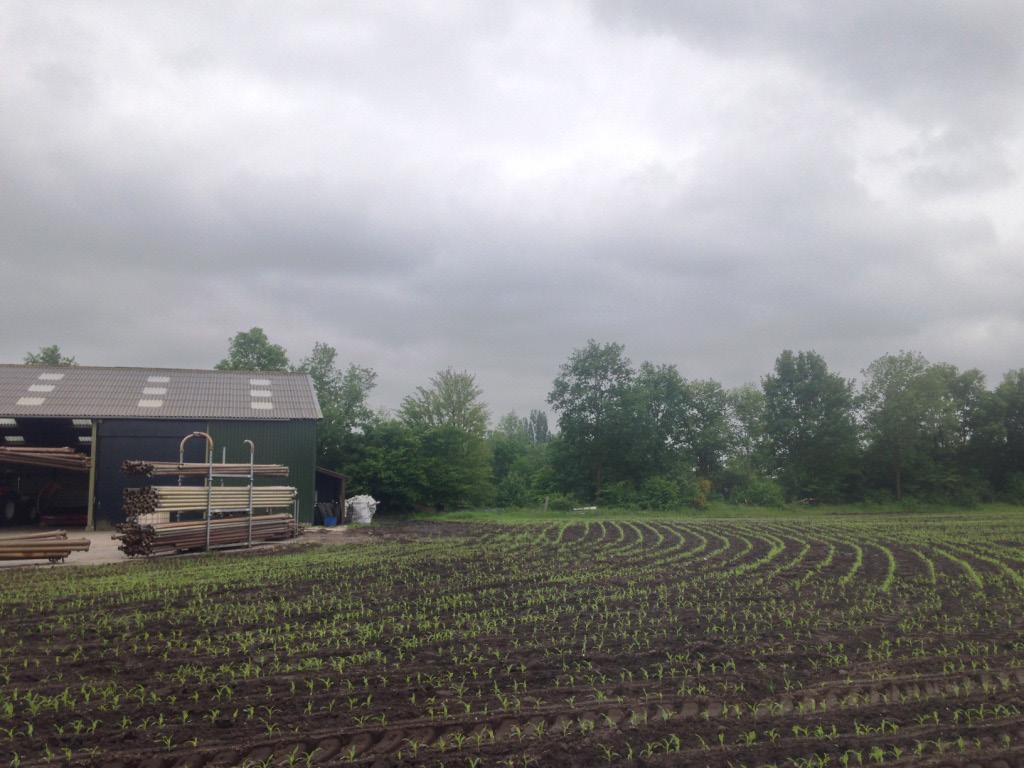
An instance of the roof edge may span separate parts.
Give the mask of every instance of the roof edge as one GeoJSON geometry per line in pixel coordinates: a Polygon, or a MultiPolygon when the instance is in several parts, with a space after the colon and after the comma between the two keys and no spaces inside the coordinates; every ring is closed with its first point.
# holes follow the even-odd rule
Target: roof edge
{"type": "Polygon", "coordinates": [[[149,366],[114,366],[82,365],[64,366],[27,364],[19,363],[0,363],[0,367],[41,370],[64,370],[68,369],[89,370],[132,371],[161,371],[187,373],[210,373],[228,375],[234,374],[241,375],[307,376],[309,376],[308,372],[302,371],[231,370],[224,370],[213,368],[184,368],[149,366]]]}

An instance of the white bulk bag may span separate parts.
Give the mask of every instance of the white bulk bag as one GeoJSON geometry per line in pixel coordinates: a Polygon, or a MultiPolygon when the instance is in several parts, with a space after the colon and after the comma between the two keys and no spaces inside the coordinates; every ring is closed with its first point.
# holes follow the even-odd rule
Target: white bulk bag
{"type": "Polygon", "coordinates": [[[351,513],[351,522],[359,524],[370,524],[375,513],[377,505],[377,501],[371,496],[367,495],[360,495],[349,498],[346,502],[346,507],[351,513]]]}

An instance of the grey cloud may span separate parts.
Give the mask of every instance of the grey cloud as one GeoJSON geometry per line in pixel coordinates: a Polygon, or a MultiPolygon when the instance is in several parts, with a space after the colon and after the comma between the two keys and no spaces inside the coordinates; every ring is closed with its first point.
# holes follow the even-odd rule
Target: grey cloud
{"type": "Polygon", "coordinates": [[[978,141],[962,132],[955,134],[944,132],[938,137],[925,141],[914,151],[905,153],[912,169],[907,174],[907,182],[914,191],[924,196],[940,197],[955,194],[984,192],[1005,186],[1019,179],[1019,174],[1009,159],[1005,145],[978,141]]]}
{"type": "Polygon", "coordinates": [[[619,0],[597,0],[594,5],[600,17],[641,31],[677,34],[689,44],[715,47],[732,55],[750,58],[768,55],[794,61],[812,77],[826,76],[835,87],[872,101],[888,104],[913,121],[967,123],[977,130],[1006,131],[1019,123],[1017,108],[1005,96],[1024,83],[1024,7],[1017,3],[995,0],[964,3],[953,0],[912,0],[896,3],[879,0],[827,3],[805,0],[768,4],[729,0],[713,3],[654,0],[629,4],[619,0]]]}
{"type": "Polygon", "coordinates": [[[905,174],[909,189],[927,196],[970,192],[1008,184],[1017,178],[1008,142],[1021,130],[1021,112],[1012,94],[1024,92],[1024,5],[1000,0],[969,3],[921,0],[894,3],[881,1],[826,3],[809,0],[767,4],[727,0],[715,3],[687,2],[597,0],[594,6],[599,17],[613,25],[646,34],[675,36],[689,46],[713,50],[738,59],[786,62],[809,79],[822,81],[831,94],[850,98],[865,109],[886,111],[921,133],[925,155],[905,174]],[[949,143],[950,136],[962,141],[966,136],[973,146],[968,151],[942,152],[938,144],[949,143]]]}
{"type": "Polygon", "coordinates": [[[447,364],[476,372],[494,414],[540,406],[560,363],[589,337],[624,342],[632,359],[677,363],[684,374],[736,384],[758,379],[782,348],[814,348],[850,377],[881,353],[908,347],[995,375],[1020,364],[1020,243],[993,223],[1013,202],[1021,158],[1011,150],[1019,124],[1020,40],[1009,6],[900,5],[566,4],[440,4],[421,6],[301,4],[284,11],[272,5],[13,5],[0,26],[0,178],[0,264],[17,286],[0,306],[0,358],[12,360],[55,341],[85,363],[205,366],[218,361],[234,331],[259,324],[298,361],[318,339],[334,343],[342,357],[379,370],[378,405],[390,407],[447,364]],[[961,209],[933,206],[978,192],[991,196],[961,209]],[[892,136],[872,129],[881,113],[901,124],[892,136]]]}

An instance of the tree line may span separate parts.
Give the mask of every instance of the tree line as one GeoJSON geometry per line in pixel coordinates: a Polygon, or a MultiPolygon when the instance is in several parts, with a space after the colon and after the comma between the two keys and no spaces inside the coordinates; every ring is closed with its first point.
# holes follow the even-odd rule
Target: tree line
{"type": "Polygon", "coordinates": [[[558,415],[560,437],[551,457],[564,487],[585,498],[656,505],[684,501],[701,507],[710,497],[758,505],[800,501],[827,503],[917,500],[968,505],[998,499],[1024,503],[1024,368],[1011,371],[991,390],[977,369],[961,371],[949,363],[931,363],[916,351],[887,354],[868,365],[859,384],[830,370],[822,355],[812,351],[783,351],[760,383],[727,390],[714,380],[686,380],[673,365],[631,365],[621,345],[591,343],[573,352],[555,380],[548,402],[558,415]]]}
{"type": "MultiPolygon", "coordinates": [[[[557,430],[550,429],[546,410],[536,409],[524,416],[509,412],[492,425],[482,392],[469,372],[445,368],[405,397],[396,412],[374,411],[368,404],[377,373],[354,364],[339,368],[337,350],[321,341],[295,366],[282,347],[272,344],[260,328],[237,333],[217,369],[306,371],[314,381],[324,415],[319,431],[319,463],[348,475],[352,491],[371,493],[391,510],[456,508],[462,506],[528,506],[546,500],[554,509],[589,503],[656,509],[705,505],[713,500],[768,506],[790,502],[827,503],[908,501],[970,505],[995,499],[1024,504],[1024,369],[1011,370],[991,389],[980,371],[929,361],[916,351],[883,355],[865,369],[859,382],[839,376],[815,351],[783,351],[760,383],[728,389],[712,379],[685,379],[674,365],[644,362],[634,367],[621,344],[591,341],[571,353],[554,378],[546,403],[556,418],[557,430]]],[[[55,347],[45,349],[47,360],[66,360],[55,347]]]]}

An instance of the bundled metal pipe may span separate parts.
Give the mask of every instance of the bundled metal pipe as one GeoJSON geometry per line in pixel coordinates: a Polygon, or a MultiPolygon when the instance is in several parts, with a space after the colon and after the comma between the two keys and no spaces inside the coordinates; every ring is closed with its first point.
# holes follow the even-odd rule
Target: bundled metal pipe
{"type": "MultiPolygon", "coordinates": [[[[182,463],[172,462],[127,460],[122,463],[122,470],[125,474],[147,476],[176,476],[207,477],[211,470],[211,465],[204,463],[182,463]]],[[[248,477],[250,473],[249,463],[217,463],[212,465],[212,472],[216,475],[228,475],[242,477],[248,477]]],[[[253,476],[288,476],[289,470],[288,466],[277,464],[255,464],[251,467],[253,476]]]]}
{"type": "MultiPolygon", "coordinates": [[[[205,549],[208,541],[206,521],[148,524],[139,524],[135,519],[118,526],[119,533],[113,537],[121,541],[119,549],[130,556],[167,554],[205,549]]],[[[251,542],[256,543],[288,539],[299,535],[299,526],[290,514],[271,514],[251,517],[251,542]]],[[[241,546],[250,542],[250,519],[245,517],[214,520],[209,521],[209,545],[216,547],[241,546]]]]}
{"type": "Polygon", "coordinates": [[[62,529],[57,530],[30,532],[25,532],[5,535],[0,538],[0,542],[7,543],[17,541],[47,539],[67,539],[67,531],[62,529]]]}
{"type": "Polygon", "coordinates": [[[89,539],[68,539],[66,531],[60,530],[42,533],[20,534],[0,537],[0,560],[46,559],[55,562],[66,558],[74,551],[88,551],[91,543],[89,539]]]}
{"type": "Polygon", "coordinates": [[[89,456],[67,447],[49,448],[0,446],[0,463],[47,467],[67,470],[88,472],[91,467],[91,460],[89,456]]]}
{"type": "MultiPolygon", "coordinates": [[[[126,489],[123,493],[123,510],[129,518],[159,512],[190,512],[212,510],[239,510],[249,508],[250,487],[156,486],[151,486],[138,489],[126,489]]],[[[251,490],[253,509],[291,508],[297,495],[296,488],[288,486],[254,486],[251,490]]]]}

